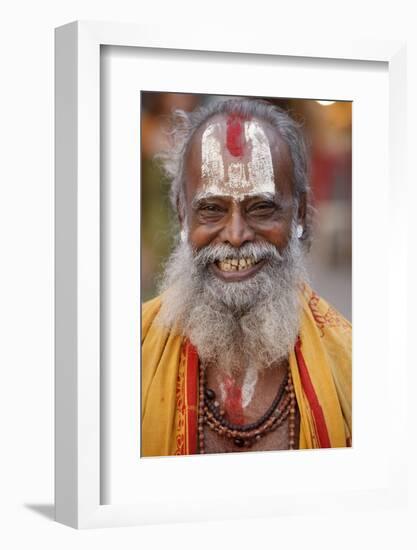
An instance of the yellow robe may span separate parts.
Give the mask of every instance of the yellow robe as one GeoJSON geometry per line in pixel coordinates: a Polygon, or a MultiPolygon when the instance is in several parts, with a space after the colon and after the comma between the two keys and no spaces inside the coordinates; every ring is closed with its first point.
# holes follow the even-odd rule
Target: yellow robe
{"type": "MultiPolygon", "coordinates": [[[[289,362],[301,419],[300,425],[299,448],[347,447],[351,445],[351,324],[309,287],[305,285],[300,295],[302,307],[299,338],[289,357],[289,362]]],[[[192,345],[180,335],[162,328],[155,320],[161,305],[161,298],[157,297],[143,305],[142,316],[142,456],[161,456],[197,453],[198,369],[198,358],[192,345]]]]}

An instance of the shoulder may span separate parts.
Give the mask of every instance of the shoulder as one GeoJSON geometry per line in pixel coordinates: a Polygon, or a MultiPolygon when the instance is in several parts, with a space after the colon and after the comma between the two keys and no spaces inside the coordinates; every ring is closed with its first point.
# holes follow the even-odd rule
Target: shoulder
{"type": "Polygon", "coordinates": [[[161,296],[156,296],[156,297],[143,303],[142,306],[142,316],[148,316],[154,314],[155,316],[158,312],[160,308],[161,304],[161,296]]]}
{"type": "Polygon", "coordinates": [[[161,305],[161,298],[162,297],[158,296],[142,304],[142,343],[153,323],[159,312],[161,305]]]}
{"type": "Polygon", "coordinates": [[[331,305],[322,297],[317,294],[312,288],[307,285],[304,285],[302,291],[302,299],[304,308],[316,326],[322,337],[323,336],[329,336],[334,333],[341,335],[350,336],[352,331],[352,325],[338,310],[331,305]]]}
{"type": "MultiPolygon", "coordinates": [[[[305,284],[302,294],[303,319],[301,329],[301,339],[304,345],[303,350],[306,355],[310,371],[314,371],[316,377],[321,380],[327,366],[330,371],[335,389],[346,425],[346,437],[350,439],[351,433],[352,370],[352,325],[346,318],[324,299],[305,284]]],[[[318,386],[323,386],[322,381],[318,386]]]]}
{"type": "Polygon", "coordinates": [[[302,294],[302,332],[305,337],[313,338],[317,345],[326,351],[327,355],[337,360],[337,362],[345,361],[350,364],[352,352],[352,325],[345,317],[324,299],[313,290],[309,286],[305,285],[302,294]]]}

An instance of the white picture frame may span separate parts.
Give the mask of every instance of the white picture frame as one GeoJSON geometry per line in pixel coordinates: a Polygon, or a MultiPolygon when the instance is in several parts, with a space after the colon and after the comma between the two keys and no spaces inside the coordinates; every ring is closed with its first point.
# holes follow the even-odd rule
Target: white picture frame
{"type": "MultiPolygon", "coordinates": [[[[352,494],[345,492],[289,491],[282,503],[261,495],[247,506],[236,496],[227,498],[220,492],[218,501],[210,500],[198,509],[187,499],[181,501],[167,490],[165,497],[156,496],[147,491],[141,503],[101,504],[102,425],[101,420],[106,413],[101,404],[101,297],[100,206],[100,74],[101,46],[116,46],[209,52],[266,56],[286,56],[302,60],[318,58],[386,63],[389,81],[388,117],[389,121],[389,196],[394,223],[389,237],[392,244],[405,234],[401,192],[405,185],[403,169],[405,145],[405,46],[402,42],[375,41],[328,43],[322,42],[281,42],[279,38],[235,32],[213,34],[200,29],[186,37],[176,36],[174,30],[110,23],[75,22],[56,29],[56,316],[56,520],[77,528],[112,526],[192,519],[259,516],[273,514],[323,509],[396,504],[404,498],[406,480],[402,471],[404,435],[399,427],[405,416],[405,404],[395,408],[395,425],[386,428],[395,431],[396,445],[385,456],[387,477],[378,489],[371,487],[352,494]]],[[[405,280],[405,248],[400,248],[396,258],[396,271],[389,273],[388,305],[391,318],[405,320],[405,296],[391,293],[394,281],[405,280]]],[[[405,346],[398,345],[395,350],[396,369],[395,373],[396,399],[405,395],[405,346]]],[[[397,341],[406,338],[398,325],[391,324],[390,328],[397,341]]]]}

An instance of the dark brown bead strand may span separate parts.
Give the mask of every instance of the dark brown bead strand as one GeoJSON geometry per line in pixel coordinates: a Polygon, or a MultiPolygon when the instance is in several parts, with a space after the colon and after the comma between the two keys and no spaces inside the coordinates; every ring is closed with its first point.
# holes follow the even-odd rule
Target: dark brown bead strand
{"type": "Polygon", "coordinates": [[[296,406],[295,393],[293,384],[291,376],[289,377],[287,389],[290,397],[289,420],[289,424],[288,428],[289,434],[288,438],[289,440],[289,449],[295,449],[295,418],[296,406]]]}

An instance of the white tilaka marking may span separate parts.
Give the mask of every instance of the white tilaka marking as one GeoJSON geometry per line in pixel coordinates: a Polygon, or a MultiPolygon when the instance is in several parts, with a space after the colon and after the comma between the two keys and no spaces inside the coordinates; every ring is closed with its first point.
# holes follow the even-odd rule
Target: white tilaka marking
{"type": "Polygon", "coordinates": [[[275,186],[272,159],[268,140],[263,129],[257,121],[247,121],[245,124],[245,137],[247,142],[251,143],[252,147],[251,154],[251,159],[248,164],[249,180],[256,193],[262,193],[275,192],[275,186]]]}
{"type": "Polygon", "coordinates": [[[228,185],[232,190],[236,190],[239,192],[240,188],[248,185],[246,178],[245,171],[243,163],[239,162],[233,162],[229,164],[228,173],[228,185]]]}
{"type": "Polygon", "coordinates": [[[242,404],[243,408],[246,408],[252,400],[254,394],[255,388],[258,378],[258,374],[257,369],[250,368],[246,371],[245,375],[242,388],[242,404]]]}
{"type": "Polygon", "coordinates": [[[202,137],[202,177],[205,181],[205,188],[210,189],[217,190],[217,184],[224,182],[224,170],[223,159],[221,153],[221,146],[219,141],[214,134],[216,130],[220,130],[220,123],[210,124],[205,130],[202,137]]]}
{"type": "Polygon", "coordinates": [[[202,176],[204,189],[203,196],[230,196],[238,200],[242,200],[246,197],[266,193],[275,193],[275,184],[271,152],[266,134],[260,124],[256,121],[245,121],[244,125],[245,137],[251,159],[246,162],[231,162],[228,167],[226,180],[224,162],[222,155],[222,146],[218,136],[222,136],[221,123],[214,123],[207,126],[202,136],[202,176]]]}

